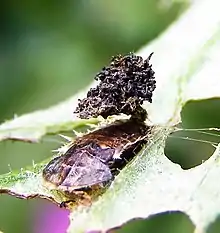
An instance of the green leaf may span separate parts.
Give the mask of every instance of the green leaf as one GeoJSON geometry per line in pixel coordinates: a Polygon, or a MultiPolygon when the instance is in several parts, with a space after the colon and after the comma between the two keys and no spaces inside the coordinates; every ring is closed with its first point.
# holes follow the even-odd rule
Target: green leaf
{"type": "Polygon", "coordinates": [[[44,187],[43,183],[42,170],[47,162],[48,162],[48,160],[38,164],[33,164],[33,166],[25,169],[21,169],[20,171],[12,171],[6,174],[2,175],[0,175],[0,193],[6,193],[19,198],[24,199],[31,199],[37,197],[43,198],[51,201],[59,205],[61,202],[66,200],[66,199],[62,194],[57,192],[58,191],[51,191],[44,187]]]}
{"type": "MultiPolygon", "coordinates": [[[[0,141],[3,140],[10,139],[19,140],[27,142],[38,142],[45,134],[53,134],[65,131],[76,130],[81,127],[93,127],[100,122],[100,118],[80,119],[73,115],[73,111],[77,104],[77,101],[83,93],[79,93],[73,97],[55,106],[49,108],[45,110],[41,110],[18,117],[15,118],[0,125],[0,141]]],[[[50,200],[59,205],[61,202],[66,200],[65,196],[55,190],[50,190],[43,185],[42,170],[49,160],[46,160],[41,163],[31,166],[20,171],[12,171],[6,174],[0,176],[0,193],[6,193],[22,199],[30,199],[36,197],[38,197],[50,200]]]]}
{"type": "Polygon", "coordinates": [[[220,42],[220,16],[217,9],[218,1],[198,1],[175,23],[155,41],[138,53],[145,57],[153,50],[152,64],[156,73],[157,85],[152,104],[147,105],[150,121],[155,125],[165,125],[164,127],[156,126],[143,152],[138,155],[135,161],[121,172],[107,192],[89,209],[80,208],[71,214],[71,224],[68,232],[84,232],[90,230],[106,230],[122,224],[132,219],[141,217],[146,218],[153,214],[164,211],[177,210],[183,211],[190,216],[198,230],[204,230],[219,214],[219,201],[220,189],[215,183],[215,179],[220,175],[219,162],[219,146],[212,157],[200,166],[187,170],[182,170],[179,165],[172,163],[164,154],[165,141],[169,133],[173,130],[173,126],[180,121],[180,112],[183,105],[190,99],[196,99],[220,97],[220,58],[219,54],[220,42]]]}
{"type": "Polygon", "coordinates": [[[57,105],[44,110],[41,110],[18,117],[16,117],[12,120],[6,122],[0,125],[0,141],[8,139],[20,140],[30,142],[36,142],[40,140],[44,135],[49,134],[53,134],[64,131],[69,131],[75,129],[79,127],[93,124],[97,124],[100,120],[98,118],[88,119],[81,119],[74,115],[73,112],[77,105],[77,102],[79,98],[83,97],[85,92],[82,92],[69,99],[57,105]]]}
{"type": "MultiPolygon", "coordinates": [[[[190,216],[198,229],[204,230],[214,219],[219,213],[220,200],[219,202],[220,189],[214,182],[220,174],[219,163],[219,146],[211,158],[201,165],[195,168],[187,170],[182,170],[179,165],[172,163],[164,154],[165,139],[175,129],[174,125],[180,121],[180,112],[183,105],[190,99],[196,99],[220,97],[220,58],[219,54],[220,42],[220,17],[217,0],[202,0],[195,3],[169,28],[156,40],[138,53],[146,58],[153,50],[152,64],[156,73],[157,85],[152,104],[146,105],[150,122],[155,126],[148,142],[143,150],[130,165],[125,168],[117,177],[110,188],[89,208],[79,208],[70,215],[71,223],[69,227],[69,232],[82,232],[90,230],[104,230],[118,226],[133,218],[142,217],[146,218],[150,215],[164,211],[175,210],[183,211],[190,216]]],[[[18,139],[28,141],[37,141],[45,134],[68,130],[91,123],[97,124],[99,119],[83,120],[72,118],[72,111],[79,96],[75,96],[68,101],[49,109],[25,115],[4,123],[0,128],[0,139],[18,139]]],[[[19,197],[29,198],[36,195],[60,202],[63,197],[47,190],[42,184],[42,172],[45,162],[17,173],[12,172],[8,174],[0,176],[0,191],[11,193],[19,197]]],[[[85,95],[84,91],[80,97],[85,95]]]]}

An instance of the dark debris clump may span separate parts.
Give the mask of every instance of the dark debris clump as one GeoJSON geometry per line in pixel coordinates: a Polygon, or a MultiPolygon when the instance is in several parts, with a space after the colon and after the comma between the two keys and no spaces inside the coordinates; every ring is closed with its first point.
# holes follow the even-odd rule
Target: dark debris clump
{"type": "Polygon", "coordinates": [[[100,115],[105,118],[111,115],[117,115],[121,113],[133,116],[140,114],[142,115],[141,119],[145,120],[146,116],[146,111],[141,106],[145,100],[146,101],[152,102],[152,93],[156,87],[156,83],[153,71],[149,62],[152,54],[145,60],[140,56],[131,53],[125,56],[120,55],[113,57],[110,66],[104,67],[101,72],[96,75],[95,79],[100,81],[96,88],[91,88],[87,94],[87,97],[79,101],[78,106],[74,113],[78,113],[80,118],[85,118],[96,117],[100,115]]]}

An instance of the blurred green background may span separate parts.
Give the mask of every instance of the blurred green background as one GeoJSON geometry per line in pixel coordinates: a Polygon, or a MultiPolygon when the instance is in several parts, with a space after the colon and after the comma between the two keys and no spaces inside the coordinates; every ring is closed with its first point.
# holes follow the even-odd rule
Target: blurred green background
{"type": "MultiPolygon", "coordinates": [[[[9,0],[1,2],[0,13],[1,22],[0,30],[0,122],[13,118],[15,114],[19,115],[39,109],[46,108],[68,98],[91,82],[94,75],[109,61],[110,57],[119,53],[126,53],[137,50],[159,35],[163,31],[187,8],[186,1],[174,1],[138,0],[134,1],[124,0],[99,1],[85,0],[77,1],[71,0],[57,1],[46,0],[19,2],[9,0]]],[[[36,211],[44,211],[45,202],[38,200],[20,200],[4,195],[0,195],[0,230],[6,233],[18,232],[38,232],[34,227],[36,211]]],[[[5,173],[12,169],[18,169],[29,164],[33,161],[38,162],[51,155],[50,150],[59,147],[58,143],[46,139],[40,144],[31,144],[7,141],[0,143],[0,174],[5,173]]]]}

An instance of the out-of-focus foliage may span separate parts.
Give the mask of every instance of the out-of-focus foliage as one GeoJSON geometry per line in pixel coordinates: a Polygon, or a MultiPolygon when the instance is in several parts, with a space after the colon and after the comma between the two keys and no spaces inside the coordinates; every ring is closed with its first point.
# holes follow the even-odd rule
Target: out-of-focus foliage
{"type": "MultiPolygon", "coordinates": [[[[10,0],[1,3],[0,12],[1,25],[0,32],[0,122],[12,118],[14,114],[20,114],[49,106],[70,96],[90,82],[94,74],[106,63],[110,56],[117,54],[136,50],[161,33],[178,15],[183,8],[183,4],[176,2],[167,7],[162,6],[160,1],[151,0],[127,1],[82,1],[34,1],[18,2],[10,0]]],[[[33,160],[37,162],[50,155],[50,149],[58,147],[57,138],[46,138],[42,144],[29,144],[8,141],[0,144],[0,174],[9,171],[8,164],[15,169],[31,164],[33,160]]],[[[23,201],[4,196],[0,196],[1,205],[0,212],[0,228],[5,232],[30,232],[34,207],[31,202],[23,201]],[[19,209],[19,213],[15,214],[14,209],[19,209]]]]}

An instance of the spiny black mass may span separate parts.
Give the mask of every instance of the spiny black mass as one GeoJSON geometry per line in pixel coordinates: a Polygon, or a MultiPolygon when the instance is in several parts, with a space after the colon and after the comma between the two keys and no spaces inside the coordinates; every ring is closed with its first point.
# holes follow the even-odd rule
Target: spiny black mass
{"type": "Polygon", "coordinates": [[[120,55],[113,57],[110,66],[104,67],[101,72],[96,75],[95,79],[100,81],[96,88],[91,88],[87,94],[87,97],[79,101],[78,106],[74,113],[78,113],[80,118],[85,118],[96,117],[100,115],[106,119],[109,115],[117,115],[121,113],[134,116],[141,114],[144,121],[146,117],[146,111],[141,106],[145,100],[146,101],[152,102],[152,93],[156,87],[156,83],[153,71],[149,62],[152,54],[145,60],[140,56],[131,53],[125,56],[120,55]]]}

